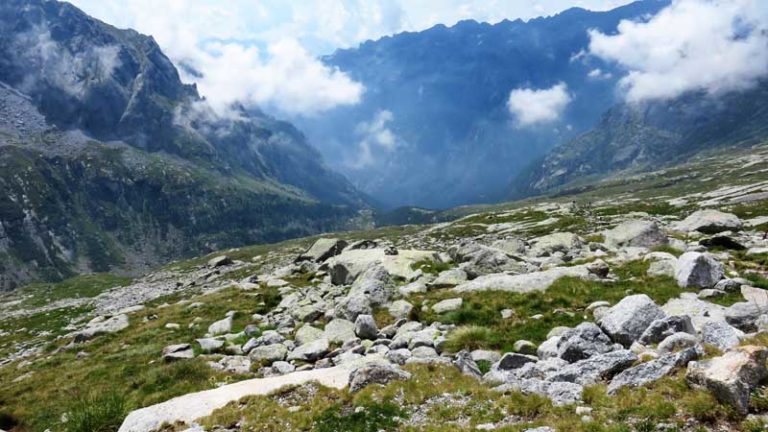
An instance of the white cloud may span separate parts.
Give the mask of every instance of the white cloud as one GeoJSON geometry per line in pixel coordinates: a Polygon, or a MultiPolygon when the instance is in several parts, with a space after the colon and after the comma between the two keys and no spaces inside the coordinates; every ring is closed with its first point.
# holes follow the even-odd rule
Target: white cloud
{"type": "Polygon", "coordinates": [[[512,90],[509,97],[507,104],[509,111],[515,118],[518,126],[523,127],[552,122],[559,119],[563,111],[571,100],[566,84],[561,82],[548,89],[535,89],[523,88],[512,90]]]}
{"type": "Polygon", "coordinates": [[[615,62],[629,71],[620,83],[628,101],[637,102],[647,100],[672,98],[689,91],[704,91],[715,94],[751,87],[760,78],[768,75],[768,4],[763,0],[675,0],[671,5],[646,22],[621,22],[616,35],[607,35],[591,30],[590,53],[603,59],[615,62]]]}
{"type": "Polygon", "coordinates": [[[385,110],[378,111],[370,122],[362,122],[357,125],[356,132],[360,139],[358,146],[358,153],[355,159],[350,161],[348,165],[356,169],[361,169],[375,164],[376,160],[376,153],[382,151],[387,152],[391,152],[399,145],[396,137],[389,127],[394,118],[392,112],[385,110]]]}
{"type": "Polygon", "coordinates": [[[609,72],[604,72],[603,70],[599,68],[595,68],[588,73],[588,77],[592,79],[599,80],[610,79],[613,75],[609,72]]]}
{"type": "Polygon", "coordinates": [[[198,53],[192,64],[204,74],[203,78],[197,80],[201,93],[206,96],[214,109],[220,113],[225,112],[233,102],[273,107],[285,113],[295,115],[312,115],[337,106],[355,104],[360,100],[364,87],[337,70],[329,68],[318,61],[294,40],[287,39],[270,45],[265,56],[255,47],[247,47],[234,43],[209,43],[198,53]]]}

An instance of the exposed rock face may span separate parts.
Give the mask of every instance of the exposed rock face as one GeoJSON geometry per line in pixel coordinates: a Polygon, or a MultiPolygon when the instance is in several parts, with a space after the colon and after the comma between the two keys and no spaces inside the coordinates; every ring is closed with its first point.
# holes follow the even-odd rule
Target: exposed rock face
{"type": "Polygon", "coordinates": [[[406,380],[411,378],[410,373],[404,371],[394,366],[381,365],[375,364],[358,368],[353,371],[350,376],[350,392],[355,393],[372,384],[386,384],[395,380],[406,380]]]}
{"type": "Polygon", "coordinates": [[[592,323],[585,322],[572,329],[567,331],[561,336],[557,345],[558,357],[570,362],[575,362],[586,359],[594,355],[607,353],[614,350],[615,346],[609,337],[596,325],[592,323]]]}
{"type": "Polygon", "coordinates": [[[453,288],[459,292],[484,291],[504,291],[524,293],[546,290],[558,279],[562,277],[574,277],[584,279],[597,278],[589,270],[588,266],[583,265],[568,267],[557,267],[547,270],[529,273],[513,275],[501,274],[493,274],[482,276],[453,288]]]}
{"type": "Polygon", "coordinates": [[[482,374],[473,358],[472,354],[465,350],[463,350],[456,354],[453,364],[464,374],[478,378],[482,378],[482,374]]]}
{"type": "Polygon", "coordinates": [[[768,351],[765,347],[751,346],[745,346],[726,353],[722,356],[707,360],[691,363],[688,367],[686,378],[691,384],[707,387],[720,401],[731,405],[742,414],[747,414],[750,392],[759,382],[767,377],[766,362],[768,351]]]}
{"type": "Polygon", "coordinates": [[[626,297],[610,309],[604,317],[599,322],[601,328],[614,341],[628,347],[635,341],[640,338],[643,333],[655,320],[665,318],[665,314],[647,295],[641,294],[626,297]]]}
{"type": "Polygon", "coordinates": [[[696,231],[709,234],[713,234],[725,231],[736,231],[740,230],[742,226],[742,221],[735,215],[730,213],[726,213],[716,210],[707,209],[697,211],[687,217],[687,218],[673,226],[674,229],[685,232],[696,231]]]}
{"type": "Polygon", "coordinates": [[[318,240],[305,252],[295,259],[297,262],[307,260],[318,262],[323,262],[328,259],[341,253],[344,248],[349,244],[343,240],[332,238],[323,238],[318,240]]]}
{"type": "Polygon", "coordinates": [[[679,286],[684,287],[711,288],[724,277],[724,269],[722,264],[718,261],[714,259],[711,255],[697,252],[687,252],[680,257],[677,261],[675,269],[675,277],[679,286]]]}
{"type": "Polygon", "coordinates": [[[614,248],[625,247],[639,247],[652,248],[658,246],[667,244],[667,237],[656,222],[641,220],[630,220],[622,223],[610,230],[604,232],[606,246],[614,248]]]}

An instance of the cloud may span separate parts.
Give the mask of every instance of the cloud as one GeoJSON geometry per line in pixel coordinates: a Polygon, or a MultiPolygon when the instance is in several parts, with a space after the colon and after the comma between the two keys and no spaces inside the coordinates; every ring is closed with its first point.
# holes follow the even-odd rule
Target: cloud
{"type": "Polygon", "coordinates": [[[353,168],[360,169],[374,165],[376,161],[376,153],[381,152],[392,152],[398,145],[397,138],[388,126],[394,119],[392,112],[385,110],[379,110],[370,122],[362,122],[357,125],[356,129],[356,133],[360,138],[358,145],[358,153],[355,159],[347,164],[353,168]]]}
{"type": "Polygon", "coordinates": [[[590,30],[590,54],[614,62],[627,70],[627,75],[619,81],[628,102],[674,98],[688,91],[704,91],[714,95],[750,87],[768,74],[768,6],[764,0],[675,0],[672,4],[646,22],[622,21],[616,35],[608,35],[590,30]]]}
{"type": "Polygon", "coordinates": [[[364,90],[362,85],[350,79],[346,74],[322,64],[313,57],[296,41],[287,39],[270,45],[265,55],[256,47],[246,47],[236,43],[207,43],[194,59],[187,60],[194,69],[201,71],[202,77],[187,77],[198,83],[199,89],[218,113],[223,113],[235,102],[251,105],[268,106],[291,115],[312,115],[342,105],[352,105],[359,102],[364,90]]]}
{"type": "Polygon", "coordinates": [[[510,113],[514,116],[519,127],[524,127],[553,122],[559,119],[563,111],[572,99],[568,92],[567,85],[561,82],[548,89],[539,89],[520,88],[511,91],[507,104],[510,113]]]}

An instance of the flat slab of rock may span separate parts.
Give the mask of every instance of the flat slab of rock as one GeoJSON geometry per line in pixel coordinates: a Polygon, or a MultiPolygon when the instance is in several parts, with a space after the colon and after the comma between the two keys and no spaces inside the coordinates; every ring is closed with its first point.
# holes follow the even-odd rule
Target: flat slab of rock
{"type": "Polygon", "coordinates": [[[492,290],[524,293],[547,290],[554,282],[563,277],[572,277],[584,279],[596,278],[589,270],[587,265],[579,265],[570,267],[558,267],[543,271],[515,275],[499,274],[492,274],[479,277],[469,282],[459,285],[453,289],[458,292],[487,291],[492,291],[492,290]]]}
{"type": "Polygon", "coordinates": [[[694,231],[698,231],[703,233],[712,234],[724,231],[736,231],[740,230],[742,226],[742,222],[736,215],[715,210],[707,209],[695,212],[682,221],[673,225],[673,229],[686,232],[694,231]]]}
{"type": "Polygon", "coordinates": [[[349,383],[350,367],[337,366],[329,368],[289,373],[281,376],[248,380],[210,390],[184,395],[159,404],[154,405],[131,412],[122,423],[119,432],[149,432],[158,428],[164,423],[173,424],[177,422],[192,423],[197,419],[211,415],[213,411],[247,396],[266,395],[287,385],[300,385],[310,382],[316,382],[327,387],[339,389],[346,387],[349,383]]]}
{"type": "Polygon", "coordinates": [[[362,249],[360,250],[345,250],[340,254],[331,258],[326,261],[330,271],[333,283],[339,285],[351,284],[356,278],[375,263],[379,263],[392,276],[409,281],[413,279],[417,272],[412,268],[412,264],[422,261],[440,261],[438,256],[434,251],[399,250],[397,255],[387,255],[384,249],[362,249]]]}
{"type": "Polygon", "coordinates": [[[90,322],[88,324],[83,330],[75,334],[74,342],[83,342],[103,334],[114,333],[121,331],[129,326],[129,319],[127,315],[121,314],[108,318],[98,317],[90,322]]]}

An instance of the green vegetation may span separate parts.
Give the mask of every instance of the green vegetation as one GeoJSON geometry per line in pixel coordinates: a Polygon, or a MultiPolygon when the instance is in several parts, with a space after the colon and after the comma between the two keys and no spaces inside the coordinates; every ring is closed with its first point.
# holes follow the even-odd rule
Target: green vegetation
{"type": "Polygon", "coordinates": [[[111,288],[125,286],[131,283],[132,279],[128,277],[114,275],[107,273],[102,273],[98,274],[88,274],[76,276],[58,283],[40,283],[28,285],[19,289],[15,294],[25,297],[21,306],[26,307],[40,307],[65,298],[89,298],[94,297],[111,288]]]}

